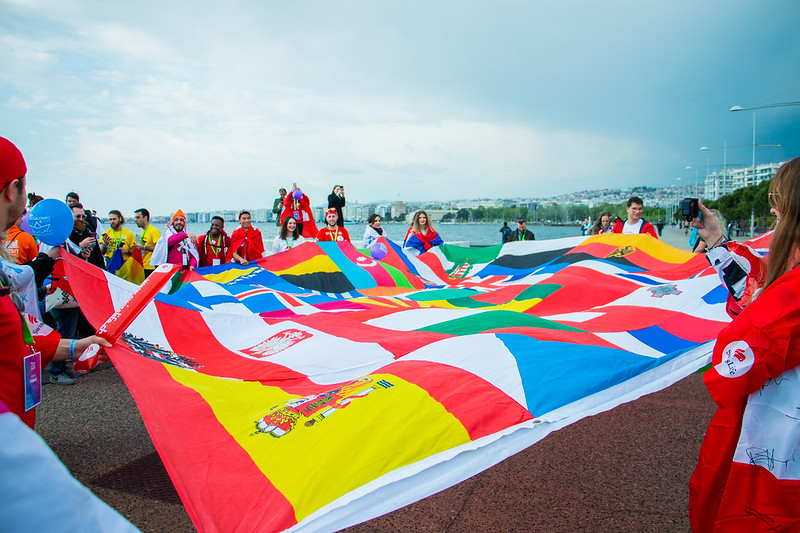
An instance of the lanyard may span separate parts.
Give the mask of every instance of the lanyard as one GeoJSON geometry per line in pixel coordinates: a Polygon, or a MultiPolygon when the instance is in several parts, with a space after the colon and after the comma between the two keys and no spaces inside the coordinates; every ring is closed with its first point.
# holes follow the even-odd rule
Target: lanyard
{"type": "Polygon", "coordinates": [[[116,232],[112,227],[111,229],[113,238],[117,246],[113,249],[115,250],[119,248],[122,240],[122,230],[120,230],[120,234],[118,239],[116,233],[116,232]]]}
{"type": "Polygon", "coordinates": [[[218,237],[216,243],[211,243],[210,233],[206,234],[206,238],[205,244],[211,248],[214,257],[216,257],[222,249],[224,244],[224,240],[222,234],[218,237]]]}
{"type": "Polygon", "coordinates": [[[14,295],[11,291],[10,284],[10,280],[4,275],[0,280],[0,296],[7,295],[11,299],[12,303],[16,307],[20,317],[23,334],[25,342],[30,348],[33,353],[33,347],[34,341],[27,322],[24,317],[22,310],[18,304],[14,299],[14,295]]]}

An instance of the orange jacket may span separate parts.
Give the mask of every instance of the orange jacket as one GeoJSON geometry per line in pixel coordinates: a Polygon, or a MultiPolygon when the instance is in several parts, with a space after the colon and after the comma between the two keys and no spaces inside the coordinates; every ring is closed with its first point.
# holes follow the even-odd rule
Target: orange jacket
{"type": "Polygon", "coordinates": [[[38,246],[33,236],[23,231],[15,225],[8,230],[8,237],[4,243],[11,256],[16,260],[18,264],[23,264],[36,258],[38,254],[38,246]]]}

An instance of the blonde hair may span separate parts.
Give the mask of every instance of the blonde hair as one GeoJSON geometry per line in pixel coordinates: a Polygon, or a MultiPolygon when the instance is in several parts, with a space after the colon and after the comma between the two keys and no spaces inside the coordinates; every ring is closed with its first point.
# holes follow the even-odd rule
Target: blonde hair
{"type": "Polygon", "coordinates": [[[419,219],[420,215],[425,215],[427,222],[426,227],[428,230],[435,231],[431,220],[427,213],[423,210],[421,210],[416,212],[413,218],[412,223],[412,227],[413,231],[418,233],[422,233],[419,223],[419,219]]]}
{"type": "Polygon", "coordinates": [[[4,259],[4,260],[13,264],[17,264],[17,261],[11,256],[3,242],[7,239],[7,232],[0,232],[0,258],[4,259]]]}
{"type": "Polygon", "coordinates": [[[769,191],[771,205],[780,212],[780,221],[777,225],[771,243],[768,261],[765,288],[798,264],[798,250],[800,246],[800,157],[797,157],[781,166],[771,183],[769,191]]]}
{"type": "Polygon", "coordinates": [[[708,210],[713,214],[718,228],[722,235],[725,239],[729,238],[729,234],[727,225],[727,221],[719,210],[715,209],[708,210]]]}

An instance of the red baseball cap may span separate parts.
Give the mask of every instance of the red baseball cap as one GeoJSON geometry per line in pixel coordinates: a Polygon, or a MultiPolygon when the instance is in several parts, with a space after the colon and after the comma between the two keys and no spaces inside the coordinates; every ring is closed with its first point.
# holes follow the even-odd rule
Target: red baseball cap
{"type": "Polygon", "coordinates": [[[27,169],[23,156],[19,149],[10,141],[0,136],[0,186],[22,177],[26,175],[27,169]]]}

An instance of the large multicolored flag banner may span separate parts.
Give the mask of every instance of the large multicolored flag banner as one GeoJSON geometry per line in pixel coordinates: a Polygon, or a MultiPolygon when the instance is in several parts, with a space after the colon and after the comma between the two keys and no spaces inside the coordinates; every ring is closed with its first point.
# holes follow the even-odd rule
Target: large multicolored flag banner
{"type": "MultiPolygon", "coordinates": [[[[462,248],[443,246],[418,257],[407,257],[395,244],[383,239],[389,253],[379,262],[347,243],[309,243],[248,265],[222,265],[183,273],[149,304],[110,351],[115,365],[131,390],[158,451],[195,525],[202,531],[330,531],[378,516],[444,489],[491,466],[569,424],[667,386],[709,363],[714,337],[730,321],[725,311],[727,292],[705,260],[642,235],[605,235],[507,244],[502,247],[462,248]]],[[[67,277],[89,320],[97,327],[125,302],[137,286],[67,257],[67,277]]]]}

